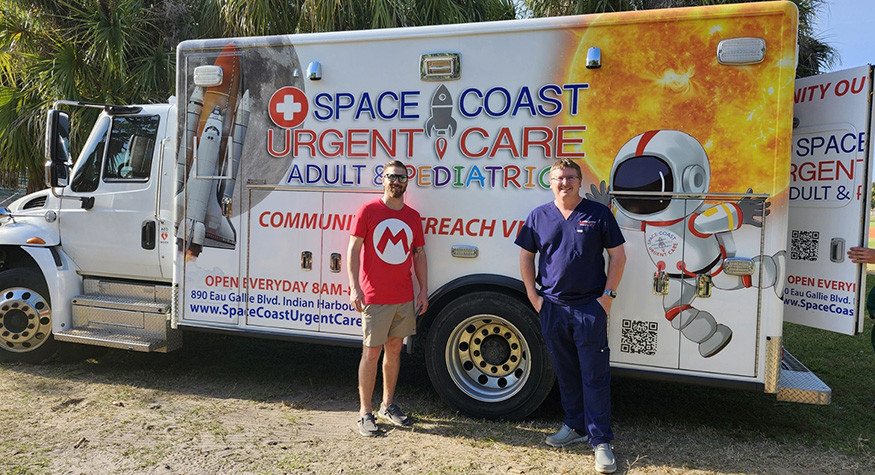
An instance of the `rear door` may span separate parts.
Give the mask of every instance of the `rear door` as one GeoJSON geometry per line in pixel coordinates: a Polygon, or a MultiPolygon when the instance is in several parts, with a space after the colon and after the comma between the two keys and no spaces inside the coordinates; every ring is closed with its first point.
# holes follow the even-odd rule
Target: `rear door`
{"type": "MultiPolygon", "coordinates": [[[[652,221],[641,223],[638,230],[625,229],[627,262],[618,293],[627,298],[618,298],[612,305],[609,344],[614,362],[686,371],[699,371],[744,376],[756,376],[756,348],[762,322],[760,304],[764,291],[773,292],[778,256],[763,255],[763,227],[749,225],[735,226],[733,212],[738,202],[757,202],[764,209],[767,196],[750,194],[713,194],[705,198],[684,194],[664,195],[658,198],[640,194],[618,194],[620,206],[657,209],[645,203],[662,202],[683,210],[684,219],[669,221],[652,221]]],[[[763,222],[767,218],[759,213],[756,222],[763,222]]]]}
{"type": "Polygon", "coordinates": [[[851,335],[862,332],[865,306],[865,266],[852,263],[846,257],[848,247],[869,245],[869,217],[871,193],[871,140],[866,136],[872,131],[872,66],[861,67],[797,80],[795,99],[793,147],[790,189],[788,243],[787,280],[783,298],[786,321],[851,335]]]}

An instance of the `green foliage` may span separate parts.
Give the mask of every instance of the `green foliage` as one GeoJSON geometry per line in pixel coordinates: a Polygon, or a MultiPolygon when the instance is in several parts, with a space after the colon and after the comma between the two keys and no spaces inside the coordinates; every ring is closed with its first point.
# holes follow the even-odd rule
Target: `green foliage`
{"type": "MultiPolygon", "coordinates": [[[[173,92],[173,45],[166,42],[165,31],[176,31],[174,18],[165,14],[167,10],[140,0],[7,0],[0,21],[0,157],[0,171],[27,171],[31,190],[40,188],[43,184],[42,147],[44,112],[55,100],[62,99],[104,103],[122,103],[164,100],[173,92]]],[[[82,143],[90,121],[78,119],[74,122],[85,126],[73,129],[74,143],[82,143]]]]}
{"type": "MultiPolygon", "coordinates": [[[[58,99],[114,104],[161,102],[174,93],[175,45],[186,39],[363,29],[507,19],[514,18],[514,0],[155,0],[4,0],[0,18],[0,174],[27,172],[30,191],[42,188],[44,182],[42,143],[44,112],[58,99]]],[[[94,111],[80,111],[73,119],[73,145],[82,144],[95,115],[94,111]]]]}

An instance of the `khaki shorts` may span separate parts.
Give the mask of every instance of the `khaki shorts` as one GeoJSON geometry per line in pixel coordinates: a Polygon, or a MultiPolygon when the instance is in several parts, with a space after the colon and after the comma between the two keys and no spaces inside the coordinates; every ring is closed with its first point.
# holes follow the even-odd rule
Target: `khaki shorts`
{"type": "Polygon", "coordinates": [[[415,334],[416,326],[416,316],[413,301],[399,304],[364,304],[362,315],[363,323],[363,346],[375,347],[382,346],[388,339],[388,335],[401,338],[415,334]]]}

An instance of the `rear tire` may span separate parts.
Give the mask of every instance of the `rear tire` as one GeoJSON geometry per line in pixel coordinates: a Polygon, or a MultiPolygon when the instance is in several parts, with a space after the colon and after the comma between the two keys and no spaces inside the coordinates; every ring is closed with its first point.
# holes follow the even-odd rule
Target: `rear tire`
{"type": "Polygon", "coordinates": [[[436,391],[445,402],[458,411],[472,417],[511,420],[523,419],[539,407],[551,390],[555,379],[547,350],[540,332],[538,317],[531,307],[510,296],[495,292],[477,292],[460,297],[448,304],[436,317],[427,335],[426,350],[426,363],[430,379],[436,391]]]}

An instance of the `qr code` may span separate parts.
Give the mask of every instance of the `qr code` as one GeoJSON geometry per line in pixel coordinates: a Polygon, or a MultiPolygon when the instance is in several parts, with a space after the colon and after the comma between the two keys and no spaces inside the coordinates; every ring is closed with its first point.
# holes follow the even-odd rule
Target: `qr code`
{"type": "Polygon", "coordinates": [[[817,260],[819,245],[819,231],[810,231],[792,230],[791,235],[791,241],[790,258],[794,260],[813,261],[817,260]]]}
{"type": "Polygon", "coordinates": [[[621,352],[642,354],[650,356],[655,355],[657,350],[657,338],[658,322],[636,321],[624,319],[622,321],[620,349],[621,352]]]}

